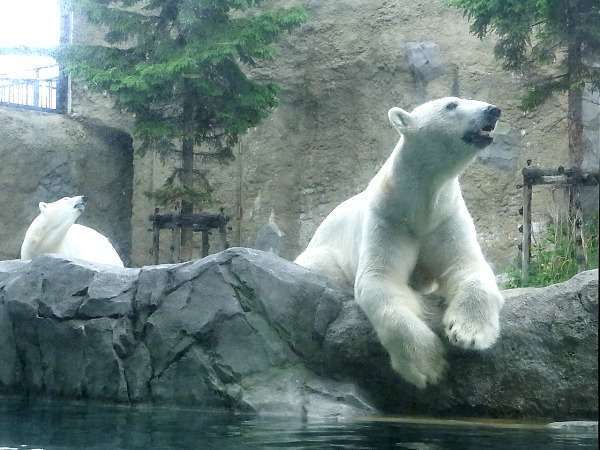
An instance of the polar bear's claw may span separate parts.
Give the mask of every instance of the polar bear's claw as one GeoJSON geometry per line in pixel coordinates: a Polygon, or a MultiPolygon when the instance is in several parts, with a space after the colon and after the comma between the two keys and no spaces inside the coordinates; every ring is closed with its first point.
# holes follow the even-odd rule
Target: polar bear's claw
{"type": "Polygon", "coordinates": [[[429,340],[428,344],[420,343],[419,348],[410,352],[404,346],[404,351],[390,351],[391,363],[393,369],[403,378],[408,382],[420,389],[439,383],[446,373],[448,366],[443,345],[437,336],[433,334],[429,340]]]}
{"type": "Polygon", "coordinates": [[[447,311],[445,321],[445,331],[448,338],[449,342],[456,346],[466,349],[483,350],[492,346],[498,338],[499,332],[499,328],[498,321],[488,317],[480,319],[466,316],[462,318],[448,319],[448,316],[452,316],[456,312],[452,311],[447,311]]]}

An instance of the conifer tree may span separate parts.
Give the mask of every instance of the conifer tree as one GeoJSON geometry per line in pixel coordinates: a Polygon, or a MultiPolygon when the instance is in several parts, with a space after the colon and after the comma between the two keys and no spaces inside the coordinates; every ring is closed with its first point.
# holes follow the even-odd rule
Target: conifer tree
{"type": "MultiPolygon", "coordinates": [[[[190,214],[207,199],[210,189],[203,172],[194,167],[194,153],[224,159],[233,157],[232,150],[240,135],[266,117],[277,104],[277,86],[271,82],[260,83],[248,77],[246,68],[275,56],[274,42],[284,32],[293,30],[306,20],[306,12],[301,8],[269,10],[257,9],[264,1],[257,0],[74,0],[76,8],[85,15],[90,22],[106,29],[105,39],[109,46],[72,45],[58,55],[75,79],[84,80],[91,88],[109,93],[115,100],[116,107],[135,115],[135,134],[141,143],[140,152],[152,150],[164,155],[175,153],[181,156],[181,166],[154,195],[158,203],[170,205],[180,204],[182,214],[190,214]]],[[[183,228],[181,235],[182,258],[191,259],[192,230],[183,228]]]]}
{"type": "Polygon", "coordinates": [[[567,92],[568,102],[569,162],[573,167],[581,167],[583,152],[582,96],[586,83],[593,90],[600,90],[600,69],[597,62],[600,57],[600,2],[596,0],[449,0],[450,4],[461,9],[471,22],[471,31],[480,38],[492,33],[498,38],[494,51],[506,69],[524,74],[528,80],[527,92],[522,98],[522,109],[530,110],[540,105],[556,92],[567,92]]]}

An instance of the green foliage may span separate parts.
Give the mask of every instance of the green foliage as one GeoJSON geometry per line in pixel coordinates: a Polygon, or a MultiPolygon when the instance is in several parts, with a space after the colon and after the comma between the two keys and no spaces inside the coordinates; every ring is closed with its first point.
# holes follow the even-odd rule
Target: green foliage
{"type": "MultiPolygon", "coordinates": [[[[135,114],[135,133],[142,144],[138,149],[142,153],[150,149],[165,155],[173,151],[183,138],[190,139],[209,153],[222,158],[230,157],[240,135],[266,117],[277,104],[277,87],[274,83],[260,82],[249,78],[245,69],[276,55],[273,44],[282,33],[291,31],[306,20],[307,14],[301,7],[265,11],[256,9],[263,0],[75,0],[75,6],[94,24],[108,28],[105,39],[112,46],[88,45],[73,45],[59,52],[57,57],[76,79],[84,80],[91,88],[110,93],[119,109],[135,114]],[[191,110],[184,118],[184,101],[191,105],[191,110]]],[[[193,197],[189,190],[178,192],[172,182],[171,193],[186,197],[193,197]]],[[[164,191],[159,197],[167,197],[164,191]]]]}
{"type": "MultiPolygon", "coordinates": [[[[575,255],[574,245],[569,226],[565,222],[558,225],[550,224],[540,241],[532,245],[530,269],[528,286],[545,286],[565,281],[578,273],[578,267],[575,255]]],[[[599,260],[598,249],[598,218],[584,223],[583,227],[584,241],[584,247],[588,261],[586,269],[597,268],[599,260]]],[[[508,288],[524,287],[521,281],[520,267],[512,266],[508,272],[509,280],[504,287],[508,288]]]]}
{"type": "Polygon", "coordinates": [[[177,210],[183,201],[205,208],[212,204],[212,196],[213,190],[204,172],[196,171],[196,182],[194,187],[185,186],[177,182],[180,178],[182,170],[177,168],[166,180],[163,186],[151,192],[145,191],[145,196],[153,200],[157,205],[161,205],[169,207],[177,210]]]}
{"type": "Polygon", "coordinates": [[[582,63],[580,58],[573,64],[574,59],[569,60],[569,52],[581,52],[582,56],[591,55],[600,50],[600,3],[596,0],[448,0],[449,4],[462,10],[471,23],[471,31],[480,38],[492,33],[497,36],[495,56],[502,61],[505,69],[527,74],[531,81],[526,94],[522,100],[522,108],[526,110],[532,109],[541,104],[554,93],[582,87],[584,83],[589,83],[593,89],[600,90],[600,69],[582,63]]]}

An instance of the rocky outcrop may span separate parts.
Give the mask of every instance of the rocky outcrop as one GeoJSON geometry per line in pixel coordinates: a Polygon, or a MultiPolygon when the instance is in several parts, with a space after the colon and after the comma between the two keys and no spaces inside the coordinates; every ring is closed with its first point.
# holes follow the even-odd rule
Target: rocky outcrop
{"type": "Polygon", "coordinates": [[[47,256],[28,261],[4,261],[0,265],[0,393],[97,400],[127,403],[174,404],[234,410],[306,416],[342,416],[380,412],[409,414],[468,415],[503,417],[551,417],[557,419],[584,419],[597,415],[597,271],[583,272],[568,282],[546,288],[505,291],[502,338],[491,351],[475,353],[449,349],[451,371],[441,385],[420,392],[401,381],[389,367],[388,359],[368,322],[347,291],[339,290],[323,278],[271,254],[237,247],[195,262],[130,269],[109,268],[47,256]]]}

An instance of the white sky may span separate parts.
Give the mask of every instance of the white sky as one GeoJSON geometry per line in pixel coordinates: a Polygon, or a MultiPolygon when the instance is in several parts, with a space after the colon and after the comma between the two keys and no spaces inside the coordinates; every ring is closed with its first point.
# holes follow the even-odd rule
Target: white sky
{"type": "Polygon", "coordinates": [[[59,9],[58,0],[0,0],[0,9],[2,16],[2,21],[0,29],[0,47],[22,46],[52,48],[58,45],[59,39],[59,9]]]}
{"type": "MultiPolygon", "coordinates": [[[[2,17],[0,25],[0,47],[16,47],[23,46],[28,47],[53,48],[57,46],[59,42],[60,25],[59,10],[59,0],[0,0],[0,13],[2,17]]],[[[31,67],[47,65],[55,60],[47,57],[17,56],[0,55],[0,77],[8,75],[12,77],[21,76],[30,77],[31,67]]]]}

